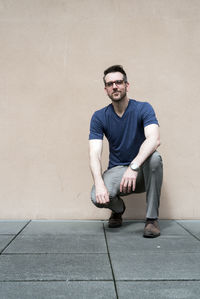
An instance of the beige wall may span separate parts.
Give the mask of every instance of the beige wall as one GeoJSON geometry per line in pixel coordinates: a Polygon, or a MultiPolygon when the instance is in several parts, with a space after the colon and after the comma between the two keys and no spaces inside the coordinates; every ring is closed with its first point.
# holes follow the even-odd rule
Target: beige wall
{"type": "MultiPolygon", "coordinates": [[[[104,219],[109,215],[108,211],[95,208],[90,202],[90,191],[92,180],[88,165],[88,133],[90,117],[94,111],[108,104],[109,100],[104,93],[102,81],[102,73],[105,68],[116,63],[122,64],[127,71],[131,87],[129,93],[130,97],[151,102],[157,113],[161,128],[162,144],[160,149],[164,162],[164,179],[160,212],[160,218],[200,218],[199,181],[200,166],[199,159],[200,147],[199,125],[200,105],[199,101],[200,87],[200,0],[8,0],[0,0],[0,134],[1,138],[0,155],[0,197],[1,203],[0,218],[5,219],[27,218],[38,219],[104,219]]],[[[126,214],[126,218],[143,218],[145,214],[145,196],[131,196],[125,200],[128,208],[126,214]]],[[[107,164],[107,145],[105,141],[104,168],[107,164]]]]}

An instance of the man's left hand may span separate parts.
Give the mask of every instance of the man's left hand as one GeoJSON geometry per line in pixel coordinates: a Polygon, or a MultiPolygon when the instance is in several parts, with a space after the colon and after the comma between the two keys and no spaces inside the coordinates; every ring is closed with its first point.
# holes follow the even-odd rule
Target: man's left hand
{"type": "Polygon", "coordinates": [[[139,172],[134,171],[129,167],[128,167],[123,176],[120,185],[120,192],[123,193],[131,193],[131,191],[134,191],[136,186],[136,181],[138,173],[139,172]]]}

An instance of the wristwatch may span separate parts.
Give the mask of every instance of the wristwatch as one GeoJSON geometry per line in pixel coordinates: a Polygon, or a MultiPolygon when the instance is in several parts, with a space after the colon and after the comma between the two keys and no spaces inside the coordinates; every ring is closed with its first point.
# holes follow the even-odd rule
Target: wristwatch
{"type": "Polygon", "coordinates": [[[134,171],[138,172],[139,171],[139,167],[137,163],[133,162],[130,164],[130,168],[134,171]]]}

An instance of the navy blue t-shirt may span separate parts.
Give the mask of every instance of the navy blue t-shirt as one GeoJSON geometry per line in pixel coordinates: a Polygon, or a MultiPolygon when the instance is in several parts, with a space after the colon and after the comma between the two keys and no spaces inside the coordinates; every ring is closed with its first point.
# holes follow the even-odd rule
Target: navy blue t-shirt
{"type": "Polygon", "coordinates": [[[119,117],[115,112],[112,104],[109,105],[95,112],[92,117],[90,125],[90,132],[89,139],[103,139],[104,134],[108,140],[109,144],[109,163],[108,168],[120,165],[129,165],[133,159],[137,156],[141,145],[145,139],[144,131],[144,127],[153,124],[158,124],[155,113],[152,107],[149,103],[145,102],[141,102],[134,100],[129,100],[128,105],[122,117],[119,117]]]}

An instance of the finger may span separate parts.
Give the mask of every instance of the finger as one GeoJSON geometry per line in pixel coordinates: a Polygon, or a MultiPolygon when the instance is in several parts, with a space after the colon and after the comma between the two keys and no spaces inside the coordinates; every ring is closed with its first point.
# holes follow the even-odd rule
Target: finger
{"type": "Polygon", "coordinates": [[[123,186],[123,193],[128,193],[126,191],[126,187],[123,186]]]}
{"type": "Polygon", "coordinates": [[[133,180],[132,185],[132,191],[135,191],[136,182],[137,181],[133,180]]]}
{"type": "Polygon", "coordinates": [[[105,202],[104,195],[102,195],[101,198],[101,204],[104,204],[105,202]]]}
{"type": "Polygon", "coordinates": [[[120,184],[120,192],[123,192],[123,188],[124,180],[122,177],[122,180],[120,184]]]}
{"type": "Polygon", "coordinates": [[[128,184],[127,180],[124,180],[123,188],[123,192],[126,193],[127,193],[127,184],[128,184]]]}
{"type": "Polygon", "coordinates": [[[100,193],[98,196],[98,202],[99,204],[103,204],[104,200],[102,195],[100,193]]]}
{"type": "Polygon", "coordinates": [[[128,184],[128,180],[126,179],[125,178],[123,186],[126,188],[128,184]]]}
{"type": "Polygon", "coordinates": [[[128,185],[128,193],[132,192],[131,191],[132,182],[133,181],[129,180],[128,185]]]}
{"type": "Polygon", "coordinates": [[[101,195],[97,195],[96,199],[97,203],[101,204],[105,204],[105,203],[109,202],[109,198],[108,194],[103,195],[105,194],[99,194],[101,195]]]}
{"type": "Polygon", "coordinates": [[[102,195],[102,204],[105,204],[107,199],[106,200],[106,195],[102,195]]]}
{"type": "Polygon", "coordinates": [[[109,198],[109,194],[107,194],[103,197],[105,198],[105,203],[107,203],[111,200],[109,198]]]}
{"type": "Polygon", "coordinates": [[[98,194],[96,197],[96,199],[97,203],[101,203],[101,198],[98,194]]]}

